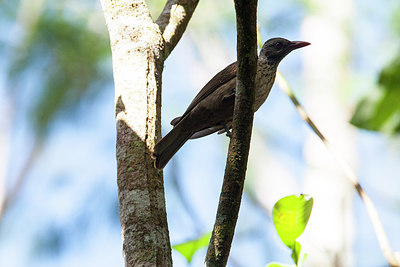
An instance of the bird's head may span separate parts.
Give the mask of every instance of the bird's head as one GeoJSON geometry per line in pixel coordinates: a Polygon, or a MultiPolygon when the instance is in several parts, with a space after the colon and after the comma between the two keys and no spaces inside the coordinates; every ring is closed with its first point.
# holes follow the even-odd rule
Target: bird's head
{"type": "Polygon", "coordinates": [[[268,60],[266,61],[279,63],[282,59],[292,51],[299,48],[310,45],[310,43],[309,42],[299,41],[290,41],[286,39],[282,38],[273,38],[266,41],[263,46],[260,53],[260,58],[264,58],[268,60]]]}

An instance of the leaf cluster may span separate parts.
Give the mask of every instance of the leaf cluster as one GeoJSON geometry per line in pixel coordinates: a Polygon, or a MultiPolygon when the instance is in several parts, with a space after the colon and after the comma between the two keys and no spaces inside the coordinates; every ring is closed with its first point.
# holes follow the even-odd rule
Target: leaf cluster
{"type": "Polygon", "coordinates": [[[54,121],[62,114],[68,114],[75,110],[82,100],[90,100],[99,92],[102,84],[111,81],[111,74],[102,65],[105,59],[109,57],[109,45],[104,33],[95,31],[89,27],[89,18],[81,15],[73,14],[66,15],[56,10],[46,9],[38,19],[35,26],[30,28],[18,45],[11,49],[11,56],[9,67],[9,77],[11,92],[15,99],[21,92],[20,88],[29,87],[35,91],[35,98],[30,100],[30,120],[36,132],[39,136],[46,134],[54,121]]]}

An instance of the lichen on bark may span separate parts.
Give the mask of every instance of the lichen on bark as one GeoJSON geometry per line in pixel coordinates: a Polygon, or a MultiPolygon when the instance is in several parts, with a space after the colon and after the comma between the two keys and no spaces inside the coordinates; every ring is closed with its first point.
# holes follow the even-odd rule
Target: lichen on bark
{"type": "Polygon", "coordinates": [[[158,21],[154,23],[144,0],[101,0],[105,18],[109,33],[112,53],[115,90],[115,104],[117,135],[116,151],[118,195],[125,266],[172,266],[171,251],[166,214],[162,171],[155,169],[150,155],[156,142],[161,136],[161,77],[165,59],[176,45],[183,33],[197,4],[198,0],[190,0],[184,1],[168,0],[158,21]],[[171,7],[177,4],[183,7],[171,13],[171,7]],[[163,35],[166,28],[173,29],[167,34],[163,35]]]}

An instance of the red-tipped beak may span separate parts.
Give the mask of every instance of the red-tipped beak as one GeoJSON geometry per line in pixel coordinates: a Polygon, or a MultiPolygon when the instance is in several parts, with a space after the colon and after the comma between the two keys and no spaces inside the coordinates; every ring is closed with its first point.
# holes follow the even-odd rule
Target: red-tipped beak
{"type": "Polygon", "coordinates": [[[292,50],[293,50],[307,46],[311,44],[312,43],[301,41],[292,41],[290,46],[292,50]]]}

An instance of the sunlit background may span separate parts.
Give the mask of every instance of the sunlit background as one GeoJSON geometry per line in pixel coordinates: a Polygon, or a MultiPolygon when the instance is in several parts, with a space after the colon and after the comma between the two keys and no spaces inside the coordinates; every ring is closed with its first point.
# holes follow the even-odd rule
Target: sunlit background
{"type": "MultiPolygon", "coordinates": [[[[108,37],[99,0],[73,1],[20,0],[22,1],[0,1],[0,198],[0,266],[123,266],[116,182],[114,99],[111,61],[108,37]]],[[[332,1],[312,0],[259,1],[258,19],[262,40],[279,36],[294,40],[310,41],[313,45],[293,52],[280,64],[280,70],[310,115],[358,175],[360,182],[376,205],[393,250],[400,251],[400,143],[398,135],[400,131],[400,2],[396,0],[379,1],[343,0],[332,1]]],[[[364,206],[341,170],[326,149],[300,118],[287,96],[276,85],[267,101],[255,115],[247,181],[229,263],[232,267],[263,266],[272,261],[292,264],[290,252],[280,241],[271,221],[271,208],[277,200],[287,195],[304,193],[314,197],[314,206],[309,223],[301,239],[308,254],[305,266],[387,266],[364,206]]],[[[201,0],[181,41],[166,61],[163,76],[162,122],[164,135],[171,129],[170,120],[181,114],[201,87],[217,72],[236,59],[235,15],[232,0],[201,0]]],[[[169,228],[172,245],[200,237],[212,230],[225,165],[228,140],[225,136],[214,135],[186,143],[164,170],[169,228]]],[[[203,249],[196,253],[190,265],[176,250],[172,252],[175,266],[202,266],[205,254],[203,249]]],[[[159,13],[165,1],[148,1],[154,20],[159,13]]]]}

